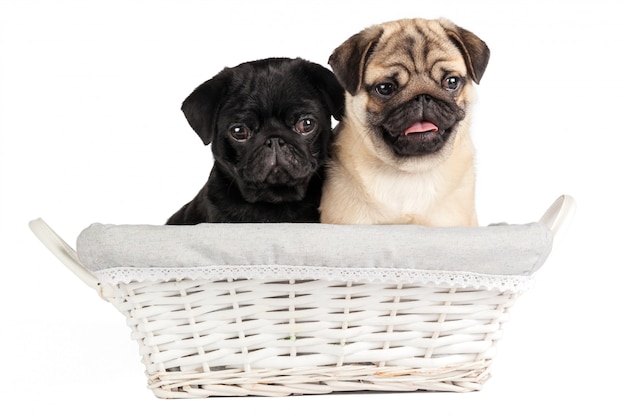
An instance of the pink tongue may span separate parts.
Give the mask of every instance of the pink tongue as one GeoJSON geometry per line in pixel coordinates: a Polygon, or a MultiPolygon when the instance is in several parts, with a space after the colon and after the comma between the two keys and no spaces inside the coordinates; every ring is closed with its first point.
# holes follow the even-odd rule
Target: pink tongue
{"type": "Polygon", "coordinates": [[[412,133],[422,133],[432,131],[438,131],[438,127],[432,123],[427,121],[423,121],[421,122],[417,122],[405,130],[404,135],[408,135],[412,133]]]}

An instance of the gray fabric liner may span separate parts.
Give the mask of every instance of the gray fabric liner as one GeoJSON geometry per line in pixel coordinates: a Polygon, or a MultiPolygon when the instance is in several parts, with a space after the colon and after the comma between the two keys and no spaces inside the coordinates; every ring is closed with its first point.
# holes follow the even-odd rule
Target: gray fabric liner
{"type": "Polygon", "coordinates": [[[481,274],[530,276],[541,267],[551,251],[552,235],[551,230],[539,223],[474,227],[429,228],[411,225],[380,225],[372,226],[282,223],[262,224],[221,224],[215,223],[190,226],[117,225],[93,224],[80,234],[77,241],[77,252],[82,263],[92,271],[114,268],[186,268],[191,267],[275,265],[345,268],[392,268],[434,271],[467,271],[481,274]]]}

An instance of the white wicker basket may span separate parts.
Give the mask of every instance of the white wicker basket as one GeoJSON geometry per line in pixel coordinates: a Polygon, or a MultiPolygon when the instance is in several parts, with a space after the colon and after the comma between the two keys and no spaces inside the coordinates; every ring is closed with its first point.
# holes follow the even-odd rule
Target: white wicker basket
{"type": "Polygon", "coordinates": [[[478,391],[489,377],[489,368],[508,313],[517,296],[531,285],[534,274],[550,252],[553,237],[573,215],[573,198],[562,195],[537,223],[510,229],[517,234],[512,242],[502,238],[509,225],[458,229],[428,229],[415,226],[376,226],[347,229],[343,226],[315,225],[205,225],[199,227],[135,226],[124,243],[111,234],[125,234],[130,226],[95,227],[86,254],[78,253],[59,238],[40,218],[30,223],[31,229],[62,262],[125,315],[144,362],[150,390],[159,398],[183,398],[221,396],[317,394],[339,391],[478,391]],[[204,233],[229,231],[228,237],[214,236],[211,242],[202,241],[199,255],[185,246],[176,253],[179,243],[167,237],[198,230],[204,233]],[[211,248],[228,239],[255,257],[261,247],[271,247],[269,258],[243,260],[232,251],[214,255],[211,248]],[[433,257],[428,250],[450,252],[451,256],[464,257],[459,268],[454,258],[449,269],[427,264],[433,257]],[[267,243],[258,239],[278,228],[282,231],[277,240],[267,243]],[[306,237],[319,232],[325,244],[311,247],[306,237]],[[425,235],[415,246],[411,241],[393,241],[408,234],[425,235]],[[356,243],[348,246],[335,237],[347,230],[356,243]],[[107,266],[93,268],[103,257],[89,252],[100,249],[107,253],[107,266]],[[470,243],[494,235],[484,249],[470,243]],[[378,241],[364,243],[374,228],[378,241]],[[533,246],[532,236],[543,236],[538,248],[533,246]],[[142,246],[139,257],[132,254],[135,246],[142,246]],[[397,234],[385,241],[386,231],[391,230],[397,234]],[[529,241],[516,245],[517,236],[522,236],[529,241]],[[379,242],[386,248],[370,252],[368,247],[379,248],[379,242]],[[535,256],[522,262],[532,248],[535,256]],[[460,244],[450,249],[450,237],[460,244]],[[413,249],[419,250],[412,258],[406,255],[413,249]],[[491,258],[505,256],[509,258],[495,262],[491,258]],[[331,264],[322,251],[330,251],[331,264]],[[492,271],[496,267],[505,267],[505,272],[492,271]],[[351,257],[364,266],[350,264],[351,257]]]}

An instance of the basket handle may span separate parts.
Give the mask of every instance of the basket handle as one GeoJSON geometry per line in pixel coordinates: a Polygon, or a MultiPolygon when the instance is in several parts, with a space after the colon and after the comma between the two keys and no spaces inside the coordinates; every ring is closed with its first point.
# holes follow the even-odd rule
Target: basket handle
{"type": "Polygon", "coordinates": [[[553,241],[555,242],[563,236],[565,230],[569,225],[573,217],[576,207],[576,203],[573,197],[567,195],[563,195],[558,198],[555,201],[544,214],[539,221],[539,223],[544,225],[551,229],[553,234],[553,241]]]}
{"type": "Polygon", "coordinates": [[[81,263],[77,255],[76,251],[72,248],[61,238],[40,218],[28,222],[31,230],[39,239],[61,262],[91,288],[99,292],[100,288],[99,282],[96,276],[81,263]]]}

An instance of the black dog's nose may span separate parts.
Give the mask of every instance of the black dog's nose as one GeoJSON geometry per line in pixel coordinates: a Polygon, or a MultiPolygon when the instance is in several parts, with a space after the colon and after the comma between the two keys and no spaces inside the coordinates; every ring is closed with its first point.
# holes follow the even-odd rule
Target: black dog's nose
{"type": "Polygon", "coordinates": [[[268,139],[267,139],[266,143],[265,141],[266,146],[270,148],[277,147],[281,147],[285,145],[285,141],[281,138],[273,137],[268,139]]]}

